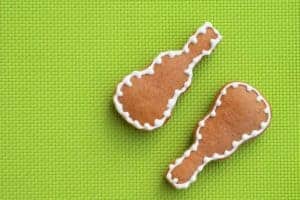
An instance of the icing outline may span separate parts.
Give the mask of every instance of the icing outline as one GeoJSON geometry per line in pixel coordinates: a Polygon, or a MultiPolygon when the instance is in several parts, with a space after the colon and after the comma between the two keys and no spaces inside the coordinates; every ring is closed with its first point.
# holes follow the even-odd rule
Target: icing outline
{"type": "Polygon", "coordinates": [[[239,146],[248,140],[257,136],[261,134],[268,126],[270,122],[271,118],[271,111],[270,106],[263,96],[253,87],[246,83],[238,82],[233,82],[226,85],[221,91],[211,111],[202,120],[198,122],[198,127],[196,131],[195,138],[194,142],[189,149],[187,149],[181,157],[176,159],[175,163],[169,165],[169,169],[166,176],[167,180],[177,189],[186,189],[192,183],[196,180],[197,176],[210,161],[221,159],[225,158],[229,156],[237,150],[239,146]],[[248,92],[254,91],[257,96],[256,100],[259,102],[263,101],[266,107],[265,107],[264,111],[267,116],[267,121],[262,121],[260,129],[256,130],[252,130],[251,133],[244,133],[241,140],[232,142],[232,150],[225,150],[223,154],[214,153],[211,157],[204,156],[203,160],[203,164],[199,165],[197,169],[188,181],[184,183],[178,183],[178,178],[173,178],[171,173],[175,167],[182,163],[185,158],[189,157],[192,151],[197,151],[198,146],[201,142],[202,136],[199,130],[204,127],[207,119],[215,117],[217,114],[216,110],[222,103],[221,98],[227,94],[227,89],[231,87],[236,88],[240,86],[245,86],[248,92]]]}
{"type": "Polygon", "coordinates": [[[192,71],[195,66],[205,55],[209,55],[220,41],[222,37],[218,31],[213,27],[211,23],[207,22],[202,26],[190,37],[188,41],[184,46],[182,50],[173,51],[169,51],[161,53],[155,58],[150,66],[145,69],[141,71],[135,71],[128,75],[118,84],[115,95],[114,94],[113,100],[116,108],[119,114],[128,122],[138,129],[143,129],[149,131],[157,128],[161,126],[165,123],[166,119],[169,118],[179,96],[184,93],[191,84],[193,73],[192,71]],[[188,66],[184,73],[188,75],[188,80],[184,83],[183,87],[174,91],[174,95],[169,99],[167,104],[166,109],[163,113],[163,117],[159,119],[155,119],[153,126],[148,123],[141,124],[138,120],[135,120],[130,117],[130,113],[123,110],[123,105],[119,101],[118,97],[123,95],[121,89],[124,84],[131,88],[132,84],[130,79],[135,76],[140,78],[144,75],[150,75],[155,73],[154,68],[155,64],[162,64],[162,56],[168,56],[172,57],[180,55],[184,53],[189,53],[189,48],[188,46],[192,43],[197,43],[197,35],[206,33],[207,28],[212,28],[215,33],[216,33],[217,37],[216,39],[210,39],[211,45],[209,50],[204,50],[196,57],[193,60],[188,66]]]}

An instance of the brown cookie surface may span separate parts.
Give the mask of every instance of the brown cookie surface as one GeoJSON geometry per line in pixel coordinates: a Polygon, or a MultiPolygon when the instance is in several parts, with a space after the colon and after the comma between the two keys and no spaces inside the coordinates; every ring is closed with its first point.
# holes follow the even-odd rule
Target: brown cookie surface
{"type": "Polygon", "coordinates": [[[265,130],[269,123],[271,118],[271,114],[269,105],[265,99],[261,96],[259,92],[246,83],[234,82],[227,85],[221,90],[220,94],[216,100],[212,110],[204,119],[200,121],[195,134],[195,141],[191,148],[186,151],[183,156],[177,159],[174,164],[171,164],[168,171],[167,178],[175,188],[186,188],[195,180],[197,175],[203,168],[210,161],[224,158],[232,154],[237,149],[239,145],[253,137],[257,136],[265,130]]]}

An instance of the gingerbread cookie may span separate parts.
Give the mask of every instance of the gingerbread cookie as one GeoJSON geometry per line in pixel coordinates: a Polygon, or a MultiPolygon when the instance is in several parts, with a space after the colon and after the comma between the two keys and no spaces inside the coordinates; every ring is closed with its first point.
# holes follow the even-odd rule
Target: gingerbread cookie
{"type": "Polygon", "coordinates": [[[167,174],[167,179],[175,188],[187,188],[191,183],[195,181],[198,173],[201,172],[205,165],[211,161],[225,158],[231,155],[241,144],[250,139],[259,135],[266,129],[270,122],[271,116],[270,108],[268,102],[263,98],[259,92],[246,83],[234,82],[225,86],[220,92],[210,113],[203,118],[199,123],[195,133],[195,143],[179,158],[174,163],[169,166],[169,170],[167,174]]]}
{"type": "Polygon", "coordinates": [[[142,71],[135,71],[123,79],[123,81],[118,84],[113,100],[117,110],[130,124],[139,129],[152,130],[163,125],[168,118],[169,118],[179,96],[190,86],[192,78],[192,71],[194,67],[205,55],[209,55],[221,39],[221,37],[217,30],[213,28],[210,23],[206,23],[201,27],[199,28],[195,34],[191,37],[182,50],[165,52],[158,55],[149,67],[142,71]]]}

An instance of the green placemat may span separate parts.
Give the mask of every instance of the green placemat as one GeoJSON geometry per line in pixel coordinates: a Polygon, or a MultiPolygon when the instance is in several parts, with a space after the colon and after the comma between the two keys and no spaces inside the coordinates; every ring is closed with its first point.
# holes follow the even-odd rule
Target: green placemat
{"type": "Polygon", "coordinates": [[[180,1],[169,2],[143,1],[138,2],[65,0],[46,1],[30,0],[1,0],[0,5],[0,189],[0,199],[174,199],[300,199],[299,166],[300,108],[300,2],[276,0],[260,1],[180,1]],[[216,92],[226,83],[233,80],[245,81],[259,89],[272,105],[273,117],[270,128],[259,138],[244,145],[229,159],[209,164],[189,189],[177,191],[166,182],[164,175],[170,162],[181,154],[192,142],[192,131],[198,120],[206,114],[216,92]],[[179,100],[172,117],[165,126],[150,134],[144,134],[128,125],[116,112],[112,103],[112,97],[116,84],[131,71],[142,69],[161,51],[181,48],[191,34],[206,21],[210,21],[222,34],[223,40],[211,56],[205,59],[195,68],[192,86],[179,100]]]}

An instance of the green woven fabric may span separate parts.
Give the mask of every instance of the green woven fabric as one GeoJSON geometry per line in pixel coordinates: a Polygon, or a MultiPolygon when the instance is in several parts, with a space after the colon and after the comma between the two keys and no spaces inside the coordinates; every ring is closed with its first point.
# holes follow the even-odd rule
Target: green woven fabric
{"type": "Polygon", "coordinates": [[[129,2],[124,1],[68,0],[43,1],[35,0],[1,0],[0,5],[0,199],[180,199],[300,199],[300,171],[299,167],[300,121],[300,1],[267,0],[263,1],[151,1],[129,2]],[[210,163],[187,190],[176,190],[165,180],[165,173],[170,163],[187,149],[193,140],[192,132],[199,119],[205,115],[217,92],[224,84],[234,80],[244,81],[252,85],[262,92],[271,105],[273,117],[270,128],[260,137],[247,143],[228,159],[210,163]],[[206,21],[210,21],[222,33],[223,39],[211,56],[206,58],[195,68],[191,88],[178,101],[171,119],[161,128],[151,133],[144,133],[127,124],[114,109],[112,98],[117,83],[130,72],[143,69],[162,51],[180,49],[195,30],[206,21]]]}

